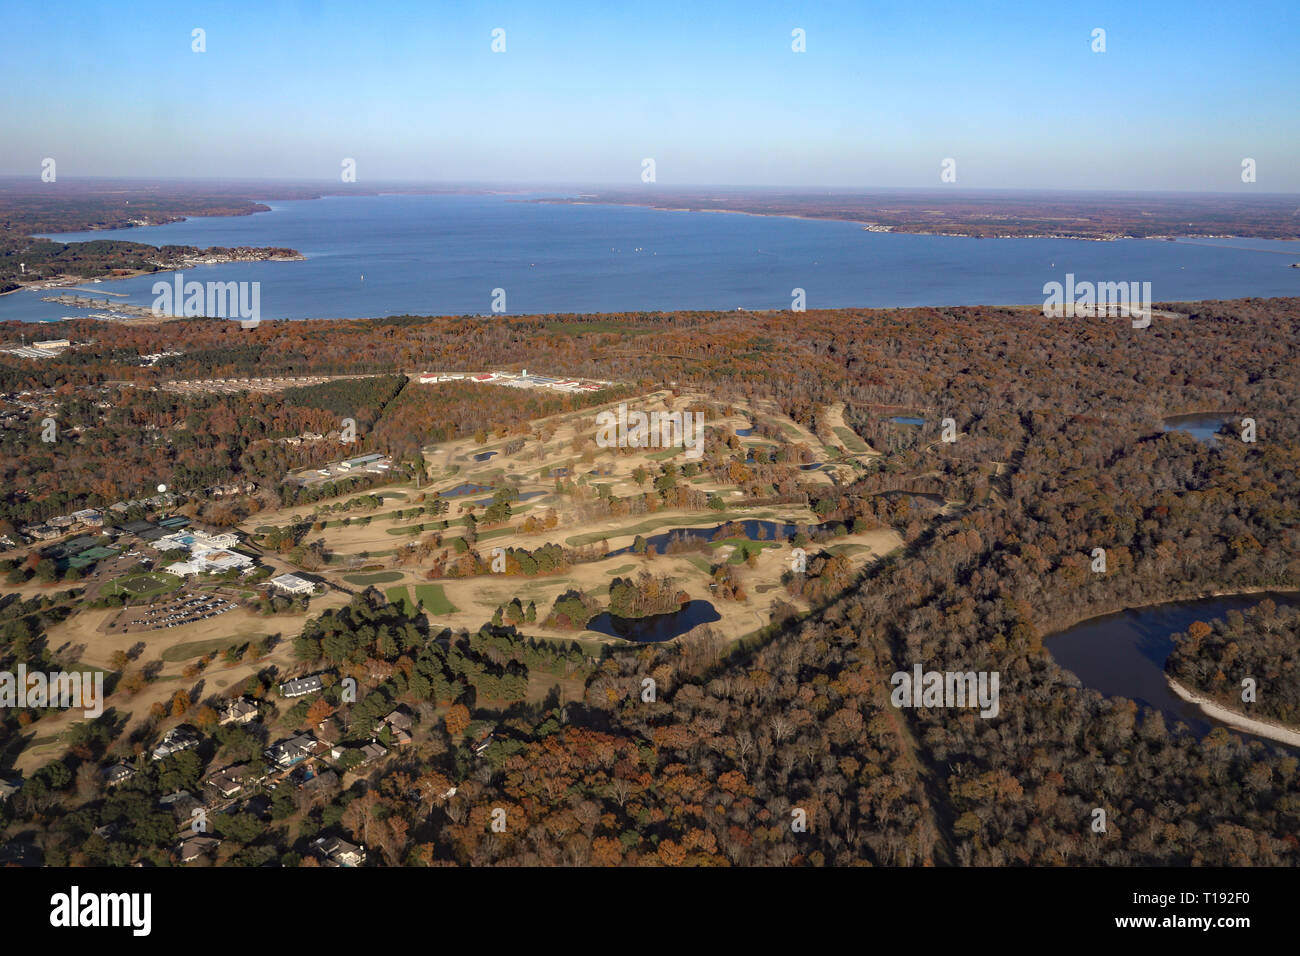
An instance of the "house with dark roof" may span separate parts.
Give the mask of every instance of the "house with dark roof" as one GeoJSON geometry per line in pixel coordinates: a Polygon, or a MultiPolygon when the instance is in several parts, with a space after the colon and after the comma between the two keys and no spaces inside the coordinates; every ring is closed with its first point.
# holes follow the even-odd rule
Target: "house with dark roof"
{"type": "Polygon", "coordinates": [[[200,734],[193,728],[186,725],[180,725],[167,732],[160,743],[152,753],[152,759],[161,760],[174,754],[197,747],[202,739],[200,734]]]}
{"type": "Polygon", "coordinates": [[[236,766],[229,767],[208,777],[204,785],[208,793],[213,797],[224,800],[232,798],[246,787],[256,784],[263,777],[256,773],[251,765],[244,764],[236,766]]]}
{"type": "Polygon", "coordinates": [[[289,698],[301,696],[323,690],[323,682],[319,675],[294,679],[281,684],[279,689],[282,696],[289,698]]]}
{"type": "Polygon", "coordinates": [[[177,849],[176,854],[181,863],[189,863],[212,853],[220,844],[222,840],[209,836],[197,835],[184,840],[177,849]]]}
{"type": "Polygon", "coordinates": [[[257,719],[259,712],[256,702],[245,697],[231,699],[223,708],[219,722],[220,725],[233,724],[243,725],[257,719]]]}
{"type": "Polygon", "coordinates": [[[412,740],[413,718],[407,713],[399,708],[384,718],[376,730],[381,732],[385,725],[389,728],[392,742],[399,746],[410,744],[412,740]]]}
{"type": "Polygon", "coordinates": [[[310,848],[323,860],[326,866],[356,867],[365,862],[366,852],[364,846],[356,845],[337,837],[319,837],[310,844],[310,848]]]}
{"type": "Polygon", "coordinates": [[[319,745],[319,741],[310,733],[303,733],[282,741],[265,751],[265,755],[277,768],[286,769],[295,765],[315,753],[319,745]]]}
{"type": "Polygon", "coordinates": [[[125,763],[120,763],[104,770],[103,774],[106,784],[111,787],[117,786],[132,778],[136,772],[134,769],[125,763]]]}

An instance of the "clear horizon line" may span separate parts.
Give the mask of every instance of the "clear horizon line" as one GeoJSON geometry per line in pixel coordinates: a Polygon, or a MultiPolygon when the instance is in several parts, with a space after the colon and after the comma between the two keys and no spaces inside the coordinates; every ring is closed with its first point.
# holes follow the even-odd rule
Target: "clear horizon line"
{"type": "MultiPolygon", "coordinates": [[[[377,179],[365,182],[343,183],[335,179],[318,179],[269,176],[138,176],[77,175],[60,177],[67,182],[174,183],[205,184],[250,184],[269,183],[362,192],[386,186],[460,187],[524,192],[545,189],[579,190],[612,189],[645,190],[649,199],[655,193],[676,190],[747,190],[764,191],[862,193],[886,191],[985,193],[1084,193],[1104,195],[1166,195],[1300,197],[1300,192],[1266,192],[1243,189],[1233,191],[1177,188],[1055,187],[973,186],[958,184],[907,186],[871,185],[788,185],[715,183],[645,184],[616,181],[601,182],[593,181],[572,182],[556,181],[448,179],[377,179]]],[[[35,187],[43,189],[55,184],[41,182],[37,174],[0,172],[0,182],[30,181],[35,187]]]]}

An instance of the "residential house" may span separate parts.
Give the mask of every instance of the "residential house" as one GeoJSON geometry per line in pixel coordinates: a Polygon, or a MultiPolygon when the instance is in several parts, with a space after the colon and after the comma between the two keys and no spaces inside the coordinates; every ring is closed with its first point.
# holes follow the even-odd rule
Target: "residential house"
{"type": "Polygon", "coordinates": [[[152,759],[161,760],[174,754],[197,747],[202,738],[195,729],[186,725],[181,725],[167,732],[159,745],[152,753],[152,759]]]}
{"type": "Polygon", "coordinates": [[[181,863],[189,863],[213,852],[221,843],[220,839],[208,836],[197,835],[184,840],[177,849],[177,857],[181,863]]]}
{"type": "Polygon", "coordinates": [[[412,743],[413,718],[407,713],[399,708],[384,718],[378,730],[382,730],[383,725],[387,725],[390,731],[392,742],[400,746],[412,743]]]}
{"type": "Polygon", "coordinates": [[[256,702],[247,697],[233,698],[223,707],[219,723],[221,725],[233,724],[242,725],[256,720],[260,712],[256,702]]]}
{"type": "Polygon", "coordinates": [[[357,867],[364,863],[366,856],[365,846],[359,846],[337,837],[319,837],[309,845],[325,862],[325,866],[357,867]]]}
{"type": "Polygon", "coordinates": [[[238,794],[244,787],[253,783],[254,774],[249,764],[229,767],[208,777],[205,783],[205,788],[212,797],[222,800],[228,800],[238,794]]]}
{"type": "Polygon", "coordinates": [[[135,775],[136,771],[131,767],[124,763],[119,763],[103,771],[103,774],[106,784],[111,787],[117,786],[129,780],[135,775]]]}
{"type": "Polygon", "coordinates": [[[91,527],[98,527],[103,525],[103,516],[101,512],[95,509],[84,509],[73,513],[71,517],[83,525],[91,527]]]}
{"type": "Polygon", "coordinates": [[[178,822],[188,822],[194,819],[196,810],[202,811],[204,807],[203,802],[187,791],[179,791],[159,798],[159,805],[171,811],[174,815],[178,822]]]}
{"type": "Polygon", "coordinates": [[[277,767],[283,769],[291,767],[315,753],[319,745],[317,740],[311,733],[303,733],[278,743],[264,752],[269,761],[277,767]]]}
{"type": "Polygon", "coordinates": [[[312,693],[323,691],[323,684],[320,674],[307,677],[294,679],[280,685],[280,692],[284,697],[291,698],[302,696],[312,693]]]}

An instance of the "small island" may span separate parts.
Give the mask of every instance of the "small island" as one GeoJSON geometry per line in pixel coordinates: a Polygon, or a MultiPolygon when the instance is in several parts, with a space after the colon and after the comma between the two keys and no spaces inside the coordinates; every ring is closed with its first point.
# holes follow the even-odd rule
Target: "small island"
{"type": "Polygon", "coordinates": [[[1278,607],[1272,600],[1266,600],[1245,613],[1231,612],[1223,619],[1193,622],[1186,632],[1174,635],[1175,648],[1164,666],[1172,689],[1183,699],[1199,706],[1209,716],[1248,732],[1300,746],[1300,682],[1296,678],[1300,661],[1300,607],[1278,607]]]}

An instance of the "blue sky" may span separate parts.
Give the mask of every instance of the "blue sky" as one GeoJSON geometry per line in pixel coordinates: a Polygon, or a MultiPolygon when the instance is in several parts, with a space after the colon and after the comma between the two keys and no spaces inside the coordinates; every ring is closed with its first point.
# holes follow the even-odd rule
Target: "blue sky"
{"type": "Polygon", "coordinates": [[[643,2],[267,3],[70,3],[6,0],[0,33],[5,95],[0,101],[0,173],[38,175],[42,157],[55,157],[60,175],[337,179],[342,157],[355,158],[359,182],[410,179],[639,186],[642,158],[655,158],[658,185],[938,186],[942,159],[956,159],[957,188],[1181,189],[1219,191],[1300,192],[1300,2],[1278,2],[958,3],[643,2]],[[207,53],[191,52],[191,29],[206,30],[207,53]],[[791,30],[806,30],[807,53],[791,52],[791,30]],[[1257,163],[1257,183],[1241,184],[1244,157],[1257,163]],[[506,53],[491,52],[493,28],[506,30],[506,53]],[[1091,33],[1106,29],[1106,53],[1093,53],[1091,33]]]}

